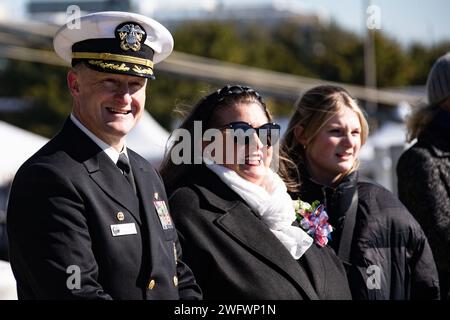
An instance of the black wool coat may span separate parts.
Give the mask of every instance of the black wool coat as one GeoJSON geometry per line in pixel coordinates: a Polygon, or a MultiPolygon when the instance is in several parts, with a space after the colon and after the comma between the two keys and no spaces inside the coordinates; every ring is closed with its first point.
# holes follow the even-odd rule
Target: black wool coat
{"type": "Polygon", "coordinates": [[[255,299],[259,300],[282,299],[292,300],[341,299],[351,299],[344,268],[331,248],[320,248],[313,244],[297,262],[288,251],[243,199],[220,180],[218,176],[203,165],[196,165],[181,179],[177,187],[168,194],[172,215],[176,224],[185,259],[192,269],[206,299],[255,299]]]}
{"type": "Polygon", "coordinates": [[[126,179],[114,163],[96,144],[68,119],[60,133],[21,166],[13,182],[7,214],[7,222],[12,270],[17,281],[19,299],[193,299],[202,297],[191,271],[180,259],[181,252],[175,228],[164,228],[155,208],[155,199],[167,202],[164,186],[157,172],[147,161],[129,149],[128,153],[138,192],[137,196],[126,179]],[[113,225],[124,225],[135,226],[136,232],[119,236],[113,236],[113,225]],[[78,286],[76,278],[78,274],[80,280],[78,286]]]}
{"type": "Polygon", "coordinates": [[[438,268],[441,288],[441,298],[450,300],[450,176],[450,114],[439,113],[437,119],[431,123],[418,138],[417,142],[400,157],[397,167],[399,197],[421,225],[428,238],[438,268]],[[439,125],[443,122],[448,120],[448,124],[439,125]]]}
{"type": "Polygon", "coordinates": [[[313,182],[305,173],[300,195],[303,201],[311,202],[317,200],[326,205],[330,224],[335,228],[329,245],[339,252],[340,242],[346,218],[346,214],[351,202],[353,195],[357,189],[357,198],[356,217],[351,245],[350,260],[346,267],[352,295],[355,300],[398,300],[421,299],[439,299],[439,284],[436,267],[428,241],[422,229],[415,219],[393,194],[381,186],[367,181],[359,181],[358,172],[354,172],[347,176],[335,187],[324,186],[313,182]]]}

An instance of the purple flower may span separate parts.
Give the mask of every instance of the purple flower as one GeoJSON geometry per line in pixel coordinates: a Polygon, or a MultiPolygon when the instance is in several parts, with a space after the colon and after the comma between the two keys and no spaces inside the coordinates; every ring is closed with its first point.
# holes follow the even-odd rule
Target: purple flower
{"type": "Polygon", "coordinates": [[[294,203],[297,219],[299,221],[300,225],[314,240],[318,245],[322,247],[326,245],[331,238],[331,233],[333,230],[332,226],[328,222],[328,216],[325,209],[325,206],[321,204],[317,201],[314,201],[311,205],[300,200],[294,201],[294,203]]]}

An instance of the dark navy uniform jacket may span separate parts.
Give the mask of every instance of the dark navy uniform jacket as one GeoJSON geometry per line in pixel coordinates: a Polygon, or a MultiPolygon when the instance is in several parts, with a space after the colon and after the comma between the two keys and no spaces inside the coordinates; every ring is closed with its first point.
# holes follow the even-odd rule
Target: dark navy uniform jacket
{"type": "Polygon", "coordinates": [[[22,299],[201,299],[201,292],[190,269],[180,260],[181,252],[176,231],[168,214],[158,214],[155,206],[163,207],[167,200],[163,184],[156,170],[144,159],[128,148],[128,154],[135,179],[138,195],[136,195],[128,182],[114,163],[96,144],[68,119],[61,132],[19,168],[14,180],[10,196],[7,218],[11,265],[17,281],[18,296],[22,299]],[[112,236],[118,230],[122,235],[112,236]]]}

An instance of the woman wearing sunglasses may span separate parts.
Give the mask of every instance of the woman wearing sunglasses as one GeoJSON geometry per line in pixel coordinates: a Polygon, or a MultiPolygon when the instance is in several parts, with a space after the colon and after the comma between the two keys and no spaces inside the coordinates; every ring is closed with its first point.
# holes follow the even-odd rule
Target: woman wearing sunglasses
{"type": "Polygon", "coordinates": [[[324,205],[329,217],[329,222],[334,228],[329,246],[333,247],[346,266],[353,299],[385,300],[390,299],[437,299],[439,295],[437,271],[428,242],[421,228],[411,215],[394,195],[379,185],[359,180],[357,171],[359,150],[368,137],[368,127],[365,117],[356,102],[343,88],[332,86],[318,86],[306,92],[296,106],[296,110],[289,124],[281,147],[283,156],[280,166],[280,173],[294,198],[299,197],[306,201],[319,201],[324,205]]]}
{"type": "Polygon", "coordinates": [[[234,85],[225,87],[202,98],[196,105],[178,129],[174,131],[172,141],[161,171],[168,190],[171,213],[179,233],[185,259],[192,269],[206,299],[351,299],[343,266],[331,248],[316,245],[310,236],[295,224],[296,217],[292,200],[287,193],[285,184],[270,167],[274,151],[278,147],[279,127],[273,120],[263,100],[256,91],[248,87],[234,85]],[[190,163],[174,164],[179,162],[174,153],[190,136],[192,149],[180,152],[190,163]],[[196,131],[201,123],[201,133],[196,131]]]}

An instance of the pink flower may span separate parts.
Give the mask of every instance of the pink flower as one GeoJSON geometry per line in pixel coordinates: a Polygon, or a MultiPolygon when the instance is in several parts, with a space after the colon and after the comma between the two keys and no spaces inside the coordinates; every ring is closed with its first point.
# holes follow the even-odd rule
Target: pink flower
{"type": "Polygon", "coordinates": [[[328,222],[328,216],[325,210],[325,206],[319,203],[319,201],[314,201],[311,205],[300,200],[294,201],[295,210],[297,217],[301,227],[314,239],[315,243],[322,247],[326,245],[331,238],[331,233],[333,230],[332,226],[328,222]]]}

